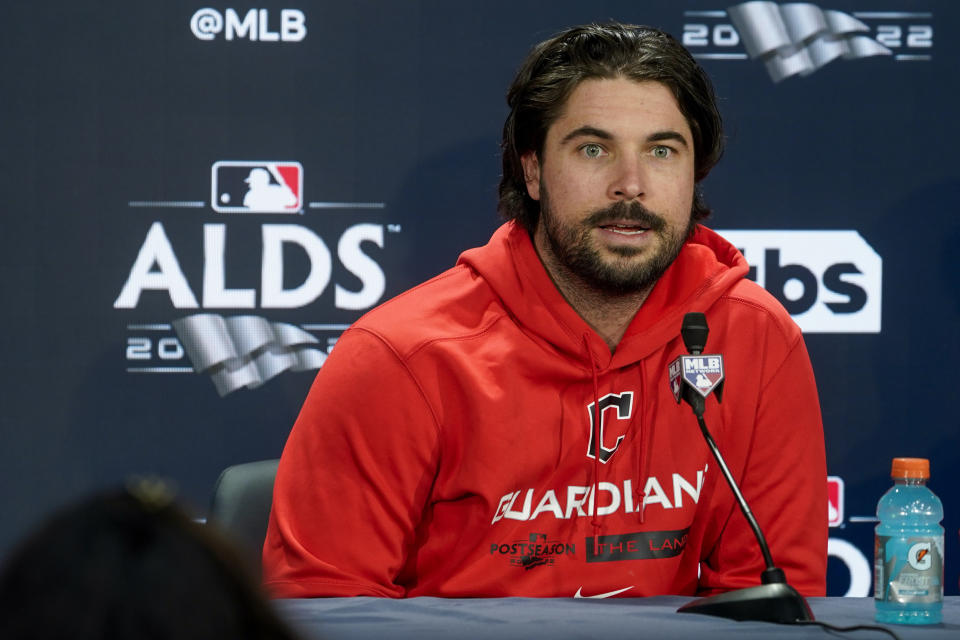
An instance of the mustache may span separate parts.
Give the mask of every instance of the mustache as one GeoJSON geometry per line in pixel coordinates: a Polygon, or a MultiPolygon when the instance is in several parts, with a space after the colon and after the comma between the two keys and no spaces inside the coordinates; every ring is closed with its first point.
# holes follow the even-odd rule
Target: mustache
{"type": "Polygon", "coordinates": [[[619,201],[605,208],[594,211],[585,221],[585,225],[598,226],[614,223],[632,223],[658,232],[664,230],[668,224],[662,217],[646,208],[640,203],[636,201],[629,202],[619,201]]]}

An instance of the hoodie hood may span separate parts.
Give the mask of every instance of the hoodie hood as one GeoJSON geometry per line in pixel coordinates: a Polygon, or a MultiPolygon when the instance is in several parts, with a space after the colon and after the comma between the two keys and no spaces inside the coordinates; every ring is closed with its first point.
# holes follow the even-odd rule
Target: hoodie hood
{"type": "Polygon", "coordinates": [[[550,278],[538,256],[528,232],[514,222],[507,222],[496,231],[487,245],[464,252],[457,262],[480,274],[502,300],[507,310],[524,329],[534,334],[573,360],[582,361],[587,368],[624,367],[647,356],[678,336],[684,314],[693,311],[706,312],[715,301],[746,275],[748,268],[746,261],[737,249],[713,231],[700,225],[684,245],[676,259],[660,278],[630,324],[616,350],[611,354],[605,342],[579,315],[563,297],[550,278]],[[585,353],[583,336],[587,336],[589,353],[585,353]]]}

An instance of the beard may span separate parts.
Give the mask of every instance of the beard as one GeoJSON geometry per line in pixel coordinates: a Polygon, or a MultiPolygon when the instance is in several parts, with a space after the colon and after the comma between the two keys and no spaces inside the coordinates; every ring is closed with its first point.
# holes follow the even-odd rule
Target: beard
{"type": "Polygon", "coordinates": [[[673,262],[696,227],[692,212],[685,229],[671,228],[663,217],[651,211],[638,202],[618,202],[608,207],[594,211],[582,223],[566,224],[553,215],[545,185],[540,182],[541,214],[539,224],[543,225],[549,246],[560,266],[592,288],[614,295],[623,295],[640,292],[652,286],[673,262]],[[629,223],[649,229],[660,241],[651,247],[613,246],[602,249],[593,243],[592,232],[596,227],[614,222],[629,223]],[[613,258],[606,258],[600,253],[604,250],[613,254],[613,258]],[[644,260],[636,257],[643,253],[650,253],[644,260]]]}

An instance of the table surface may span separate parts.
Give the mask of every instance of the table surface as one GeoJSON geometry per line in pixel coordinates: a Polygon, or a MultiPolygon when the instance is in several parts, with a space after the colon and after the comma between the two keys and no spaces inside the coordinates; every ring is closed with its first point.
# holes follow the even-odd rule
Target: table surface
{"type": "MultiPolygon", "coordinates": [[[[741,622],[695,614],[677,614],[675,609],[694,598],[678,596],[662,596],[653,598],[581,599],[537,599],[525,598],[469,599],[414,598],[403,600],[364,597],[287,600],[274,601],[280,613],[304,640],[371,639],[440,639],[469,640],[475,638],[502,640],[542,638],[558,639],[592,638],[611,640],[622,638],[708,638],[712,640],[764,638],[851,638],[855,640],[870,640],[892,637],[880,631],[864,630],[841,634],[817,627],[754,622],[741,622]]],[[[816,620],[838,626],[875,625],[873,598],[808,598],[816,620]]],[[[944,603],[942,624],[925,626],[888,625],[901,639],[916,638],[923,639],[960,638],[960,597],[947,597],[944,603]]]]}

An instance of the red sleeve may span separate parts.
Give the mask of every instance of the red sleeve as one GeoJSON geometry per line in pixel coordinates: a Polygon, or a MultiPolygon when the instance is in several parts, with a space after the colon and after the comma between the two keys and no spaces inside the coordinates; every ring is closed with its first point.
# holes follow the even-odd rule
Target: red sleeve
{"type": "MultiPolygon", "coordinates": [[[[826,472],[823,430],[814,375],[803,340],[799,336],[760,394],[753,436],[740,461],[727,460],[767,540],[775,565],[784,570],[789,583],[806,596],[825,596],[828,534],[826,472]],[[744,469],[738,475],[736,467],[744,469]]],[[[701,566],[700,593],[707,594],[755,585],[765,565],[754,536],[742,513],[731,499],[725,514],[712,514],[721,530],[717,543],[701,566]]]]}
{"type": "Polygon", "coordinates": [[[436,420],[416,381],[390,346],[362,328],[345,331],[318,374],[283,451],[275,484],[273,505],[263,552],[264,583],[274,597],[367,596],[403,597],[406,589],[399,583],[436,471],[439,438],[436,420]]]}

